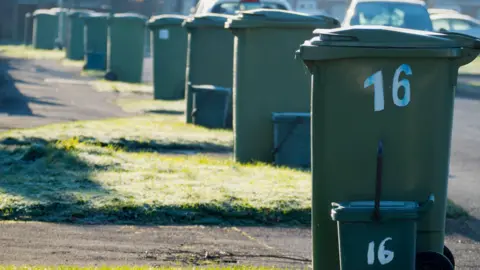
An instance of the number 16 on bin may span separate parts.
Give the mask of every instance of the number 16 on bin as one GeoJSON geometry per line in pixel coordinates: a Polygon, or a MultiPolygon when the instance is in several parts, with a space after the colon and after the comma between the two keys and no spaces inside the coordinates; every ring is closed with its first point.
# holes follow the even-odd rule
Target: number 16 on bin
{"type": "MultiPolygon", "coordinates": [[[[400,107],[404,107],[408,105],[410,101],[410,83],[408,79],[404,79],[400,80],[400,76],[403,72],[407,75],[412,75],[412,70],[410,66],[406,64],[403,64],[397,68],[394,75],[392,86],[392,96],[394,104],[400,107]],[[402,86],[404,89],[404,94],[403,98],[399,98],[399,90],[402,86]]],[[[364,82],[364,88],[367,88],[373,85],[374,89],[374,111],[384,111],[384,84],[383,82],[384,78],[383,73],[381,70],[368,77],[364,82]]]]}

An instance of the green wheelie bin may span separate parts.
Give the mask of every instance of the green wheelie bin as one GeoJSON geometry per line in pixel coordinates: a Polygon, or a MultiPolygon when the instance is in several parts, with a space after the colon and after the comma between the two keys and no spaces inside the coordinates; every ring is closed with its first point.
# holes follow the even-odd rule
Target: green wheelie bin
{"type": "MultiPolygon", "coordinates": [[[[472,37],[453,33],[437,33],[388,27],[355,27],[330,29],[316,29],[313,38],[304,42],[296,53],[302,59],[312,75],[312,211],[313,269],[339,269],[339,254],[358,252],[355,269],[399,269],[394,267],[400,260],[411,260],[409,253],[393,249],[402,241],[412,241],[404,236],[391,236],[385,228],[393,224],[382,219],[383,214],[402,220],[405,226],[395,225],[398,230],[407,230],[409,217],[402,216],[408,209],[408,205],[425,201],[427,197],[434,196],[435,200],[430,209],[415,219],[414,239],[416,244],[409,244],[405,248],[415,249],[415,264],[410,263],[408,269],[443,269],[452,269],[454,262],[444,245],[444,238],[453,108],[459,67],[473,61],[479,53],[480,41],[472,37]],[[348,213],[342,218],[335,218],[331,204],[351,205],[363,201],[376,202],[378,211],[371,221],[365,222],[365,213],[353,218],[348,213]],[[341,227],[346,222],[357,222],[356,233],[350,233],[350,245],[344,245],[345,237],[338,242],[336,220],[341,227]],[[403,205],[398,212],[388,206],[390,201],[403,205]],[[380,230],[375,230],[372,222],[379,224],[380,230]],[[371,230],[361,231],[364,226],[371,226],[371,230]]],[[[365,206],[360,211],[366,211],[365,206]]]]}
{"type": "MultiPolygon", "coordinates": [[[[335,19],[324,16],[315,17],[302,13],[281,10],[258,9],[243,12],[227,21],[225,27],[231,30],[235,37],[234,54],[234,78],[233,93],[235,102],[234,106],[234,131],[235,135],[234,152],[235,160],[241,162],[259,161],[264,162],[274,162],[274,143],[272,113],[277,112],[301,112],[308,113],[310,109],[310,77],[302,61],[295,59],[293,56],[300,43],[311,36],[313,30],[317,28],[330,28],[339,27],[340,23],[335,19]]],[[[309,140],[309,136],[305,140],[309,140]]]]}
{"type": "Polygon", "coordinates": [[[66,52],[66,58],[72,60],[84,60],[84,21],[82,17],[91,12],[87,10],[72,10],[67,13],[66,30],[65,46],[66,52]]]}
{"type": "MultiPolygon", "coordinates": [[[[231,32],[224,27],[225,23],[231,15],[215,14],[206,14],[202,15],[190,17],[184,21],[183,26],[188,30],[188,42],[186,72],[185,87],[186,111],[186,123],[192,123],[192,108],[193,106],[191,85],[211,85],[226,88],[232,88],[233,72],[233,36],[231,32]]],[[[231,113],[231,107],[228,113],[231,113]]]]}
{"type": "Polygon", "coordinates": [[[107,39],[108,31],[108,22],[107,24],[108,14],[106,13],[100,13],[96,12],[94,13],[84,14],[80,17],[84,20],[84,55],[85,63],[83,68],[87,70],[106,70],[107,39]]]}
{"type": "Polygon", "coordinates": [[[154,99],[170,100],[183,99],[185,92],[185,75],[186,65],[187,43],[187,32],[182,24],[186,17],[179,15],[160,15],[151,18],[148,23],[148,27],[151,32],[151,43],[153,62],[154,99]]]}
{"type": "Polygon", "coordinates": [[[147,18],[142,15],[134,13],[119,13],[108,17],[107,69],[105,79],[110,80],[116,80],[133,83],[140,83],[142,79],[144,56],[145,35],[147,18]]]}
{"type": "Polygon", "coordinates": [[[33,26],[33,18],[32,13],[27,13],[25,14],[24,31],[24,45],[28,45],[32,44],[33,26]]]}
{"type": "Polygon", "coordinates": [[[42,49],[51,50],[55,48],[55,40],[58,34],[58,18],[55,12],[50,10],[40,9],[33,12],[33,36],[32,38],[33,48],[38,49],[42,49]]]}

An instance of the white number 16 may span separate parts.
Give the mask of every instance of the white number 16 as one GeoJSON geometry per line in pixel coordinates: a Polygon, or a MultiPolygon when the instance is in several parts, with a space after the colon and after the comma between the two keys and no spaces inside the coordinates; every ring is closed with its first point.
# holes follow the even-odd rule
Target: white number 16
{"type": "MultiPolygon", "coordinates": [[[[395,72],[392,85],[392,96],[394,104],[400,107],[404,107],[408,105],[410,101],[410,83],[408,79],[399,80],[402,72],[408,75],[412,75],[412,70],[410,66],[406,64],[402,64],[395,72]],[[405,88],[404,89],[404,94],[403,98],[400,98],[398,92],[401,87],[405,88]]],[[[374,111],[380,111],[384,110],[384,93],[383,74],[381,70],[371,76],[367,78],[364,82],[364,88],[367,88],[373,85],[374,87],[374,111]]]]}

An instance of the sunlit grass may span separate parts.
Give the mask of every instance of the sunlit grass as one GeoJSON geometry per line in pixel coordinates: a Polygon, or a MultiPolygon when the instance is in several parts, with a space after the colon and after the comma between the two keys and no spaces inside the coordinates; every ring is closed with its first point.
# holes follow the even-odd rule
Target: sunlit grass
{"type": "Polygon", "coordinates": [[[129,93],[146,93],[150,94],[153,93],[153,87],[154,86],[140,83],[129,83],[116,81],[98,80],[99,81],[92,82],[92,86],[98,91],[102,92],[106,92],[129,93]]]}
{"type": "Polygon", "coordinates": [[[287,269],[285,268],[264,267],[244,266],[219,266],[197,267],[199,266],[191,267],[161,267],[139,266],[101,266],[89,267],[67,266],[0,266],[0,270],[276,270],[287,269]]]}
{"type": "Polygon", "coordinates": [[[0,45],[0,53],[8,57],[14,58],[31,59],[45,59],[60,60],[65,58],[65,52],[62,50],[41,50],[35,49],[31,46],[19,45],[0,45]]]}

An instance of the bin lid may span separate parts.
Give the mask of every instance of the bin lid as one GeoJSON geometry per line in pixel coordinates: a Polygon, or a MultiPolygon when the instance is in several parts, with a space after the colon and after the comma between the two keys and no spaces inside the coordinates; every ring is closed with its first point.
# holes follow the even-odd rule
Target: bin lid
{"type": "Polygon", "coordinates": [[[213,27],[224,28],[225,22],[230,18],[234,16],[230,15],[221,14],[209,13],[205,13],[207,14],[193,16],[189,17],[183,22],[183,26],[187,28],[208,27],[213,27]]]}
{"type": "Polygon", "coordinates": [[[176,25],[181,26],[183,22],[187,17],[188,16],[170,14],[168,15],[160,15],[151,17],[149,21],[148,22],[148,27],[151,29],[155,29],[163,26],[172,25],[176,25]]]}
{"type": "Polygon", "coordinates": [[[94,12],[90,12],[88,13],[84,13],[80,15],[80,17],[86,20],[104,19],[107,19],[109,15],[108,13],[94,12]]]}
{"type": "Polygon", "coordinates": [[[195,91],[219,91],[230,92],[233,90],[230,88],[213,85],[190,85],[191,89],[195,91]]]}
{"type": "Polygon", "coordinates": [[[290,122],[301,121],[303,122],[310,121],[311,115],[311,113],[303,112],[273,112],[272,115],[272,119],[275,123],[284,122],[290,122]]]}
{"type": "Polygon", "coordinates": [[[93,11],[87,10],[70,10],[67,14],[68,17],[72,17],[79,18],[85,15],[87,15],[93,11]]]}
{"type": "Polygon", "coordinates": [[[225,24],[225,28],[249,28],[268,27],[291,28],[331,28],[340,26],[340,22],[334,18],[326,16],[313,16],[303,13],[291,11],[270,9],[254,9],[252,10],[244,11],[229,19],[225,24]]]}
{"type": "Polygon", "coordinates": [[[354,26],[332,29],[316,29],[314,32],[315,37],[304,42],[297,53],[305,60],[324,60],[357,57],[374,57],[378,56],[389,57],[442,57],[457,58],[462,56],[462,47],[471,47],[479,40],[469,36],[450,33],[449,34],[417,30],[406,29],[387,26],[354,26]],[[398,54],[399,50],[403,50],[403,54],[398,54]]]}
{"type": "MultiPolygon", "coordinates": [[[[353,201],[355,202],[332,203],[331,217],[333,221],[348,222],[368,222],[372,221],[373,214],[375,207],[374,201],[353,201]]],[[[382,220],[403,219],[401,220],[415,219],[419,218],[420,212],[420,207],[419,203],[410,201],[380,201],[380,219],[382,220]]]]}
{"type": "Polygon", "coordinates": [[[49,9],[38,9],[34,11],[33,14],[34,17],[40,15],[45,15],[56,16],[57,14],[56,12],[49,9]]]}
{"type": "Polygon", "coordinates": [[[140,21],[145,23],[147,21],[147,17],[143,15],[136,13],[130,12],[126,12],[128,13],[119,13],[113,14],[113,18],[118,19],[127,20],[140,21]]]}

